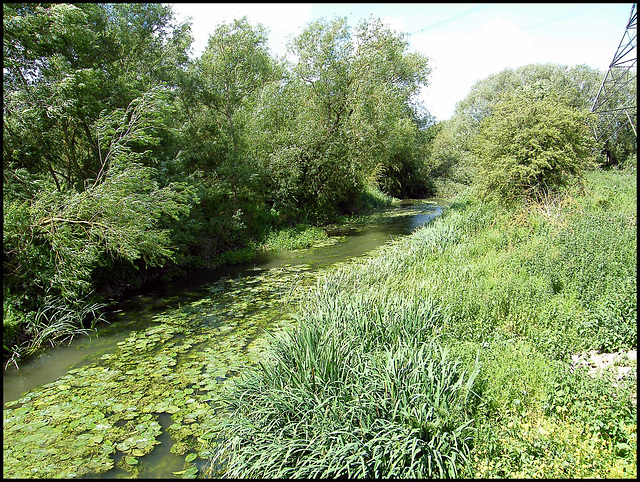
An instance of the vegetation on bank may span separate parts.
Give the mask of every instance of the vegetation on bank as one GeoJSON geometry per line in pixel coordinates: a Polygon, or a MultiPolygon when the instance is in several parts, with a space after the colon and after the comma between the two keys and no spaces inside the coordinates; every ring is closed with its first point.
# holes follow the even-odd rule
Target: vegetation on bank
{"type": "Polygon", "coordinates": [[[300,303],[296,326],[276,337],[270,345],[270,357],[224,396],[230,411],[214,463],[223,464],[226,477],[439,477],[636,477],[636,371],[618,379],[613,371],[594,376],[572,361],[572,355],[595,350],[622,352],[637,348],[637,306],[636,295],[637,231],[636,170],[590,172],[581,186],[567,187],[563,192],[506,209],[496,202],[481,202],[470,190],[460,195],[442,216],[410,236],[380,250],[365,261],[351,263],[325,275],[300,303]]]}
{"type": "MultiPolygon", "coordinates": [[[[636,475],[636,370],[620,378],[606,372],[595,376],[574,361],[575,356],[595,350],[611,353],[637,349],[637,252],[636,135],[626,123],[611,124],[606,145],[595,143],[592,127],[600,120],[588,112],[604,75],[586,66],[532,65],[502,71],[478,82],[448,121],[436,123],[416,99],[430,72],[427,56],[411,51],[406,36],[371,18],[352,28],[345,19],[312,21],[289,45],[295,62],[274,58],[267,48],[266,31],[244,19],[217,26],[200,58],[189,59],[190,25],[176,23],[170,6],[157,4],[6,4],[3,9],[3,354],[7,363],[96,326],[110,301],[154,276],[172,276],[189,269],[248,260],[260,249],[299,249],[322,241],[326,234],[319,226],[405,197],[456,196],[443,217],[368,258],[334,269],[301,299],[294,326],[277,334],[268,347],[270,356],[218,400],[232,412],[220,428],[172,425],[180,455],[192,448],[190,436],[200,433],[215,466],[224,476],[513,477],[632,477],[636,475]]],[[[102,410],[84,426],[57,403],[69,387],[62,378],[44,389],[59,418],[46,435],[59,443],[83,430],[82,457],[57,461],[70,475],[91,451],[101,450],[100,462],[80,472],[110,470],[116,450],[125,453],[124,466],[130,468],[158,442],[159,424],[124,403],[112,411],[117,423],[140,416],[150,431],[136,448],[124,425],[104,426],[102,410]],[[114,439],[87,433],[100,424],[114,439]]],[[[196,302],[158,329],[133,335],[124,343],[124,359],[169,340],[186,352],[196,340],[205,347],[213,333],[197,334],[190,321],[210,322],[212,308],[196,302]]],[[[193,421],[189,405],[196,381],[214,391],[214,375],[200,370],[215,355],[209,346],[165,397],[175,402],[156,409],[193,421]]],[[[28,400],[14,402],[11,433],[17,448],[6,457],[16,470],[28,470],[32,451],[17,447],[31,408],[28,400]]],[[[243,301],[220,319],[260,320],[247,340],[236,340],[225,356],[248,345],[266,316],[243,301]]],[[[80,370],[65,378],[82,386],[82,405],[92,407],[91,375],[80,370]]],[[[635,80],[608,100],[610,109],[638,101],[635,80]]],[[[167,346],[166,357],[152,358],[171,381],[178,357],[167,346]]],[[[158,385],[141,371],[135,374],[145,380],[144,409],[156,403],[158,385]]],[[[286,288],[273,281],[273,297],[250,299],[271,309],[286,288]]],[[[216,414],[198,394],[199,415],[210,421],[216,414]]],[[[108,378],[119,374],[118,357],[107,356],[108,378]]],[[[130,393],[131,386],[108,381],[130,393]]]]}
{"type": "MultiPolygon", "coordinates": [[[[583,66],[532,65],[501,72],[479,82],[459,104],[452,120],[437,123],[416,98],[429,81],[429,58],[412,50],[406,36],[373,18],[351,27],[344,18],[311,22],[288,46],[295,61],[275,58],[268,49],[266,29],[242,19],[216,26],[201,57],[191,59],[190,24],[177,22],[170,6],[157,4],[8,4],[3,7],[3,356],[16,362],[46,343],[53,344],[90,329],[101,320],[106,305],[152,278],[177,276],[191,269],[250,259],[259,246],[287,246],[298,224],[314,231],[297,232],[303,246],[321,234],[315,227],[397,198],[450,195],[472,183],[485,183],[487,192],[496,192],[515,181],[519,191],[528,186],[555,188],[591,166],[585,114],[601,82],[602,72],[583,66]],[[525,124],[528,144],[521,142],[518,152],[508,150],[513,132],[498,120],[525,124]],[[528,118],[517,118],[521,104],[533,107],[528,118]],[[504,146],[498,164],[488,152],[504,146]]],[[[614,125],[607,160],[622,164],[635,149],[635,136],[630,128],[614,125]]],[[[635,84],[609,99],[612,108],[623,98],[635,95],[635,84]]]]}
{"type": "Polygon", "coordinates": [[[3,100],[3,316],[3,355],[17,361],[48,341],[54,343],[94,327],[107,303],[156,276],[173,276],[189,269],[248,259],[264,242],[271,246],[280,232],[281,240],[298,225],[317,226],[365,209],[371,200],[384,201],[385,196],[426,195],[430,191],[425,154],[429,115],[415,100],[421,86],[425,85],[430,70],[426,56],[410,51],[406,37],[373,18],[351,28],[344,19],[314,21],[289,45],[296,62],[276,58],[268,49],[266,29],[242,19],[216,26],[201,57],[190,59],[190,23],[177,23],[170,6],[157,4],[8,4],[3,7],[3,100]]]}

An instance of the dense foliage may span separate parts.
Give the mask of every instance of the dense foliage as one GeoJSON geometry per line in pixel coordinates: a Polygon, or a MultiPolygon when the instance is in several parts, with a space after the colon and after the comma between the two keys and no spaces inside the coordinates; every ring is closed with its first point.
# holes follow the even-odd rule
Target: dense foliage
{"type": "Polygon", "coordinates": [[[637,211],[635,170],[589,172],[582,192],[572,187],[538,201],[522,201],[517,207],[477,200],[470,189],[460,194],[448,210],[433,223],[361,260],[327,272],[300,303],[296,326],[271,342],[268,359],[235,383],[221,399],[233,414],[223,421],[214,466],[228,477],[441,477],[536,478],[559,477],[627,478],[637,476],[636,389],[635,359],[626,359],[627,350],[637,349],[637,211]],[[618,365],[595,370],[577,361],[594,350],[619,353],[618,365]],[[632,368],[621,376],[620,365],[632,368]]]}
{"type": "Polygon", "coordinates": [[[125,4],[11,4],[3,6],[3,43],[4,65],[3,88],[3,307],[5,356],[8,350],[16,355],[49,339],[70,336],[95,322],[104,298],[96,295],[102,273],[117,272],[119,266],[161,265],[173,256],[175,247],[163,225],[165,218],[184,216],[193,200],[193,189],[180,181],[174,183],[159,176],[159,166],[171,156],[171,100],[177,72],[187,62],[188,25],[172,25],[172,10],[161,5],[125,4]]]}
{"type": "MultiPolygon", "coordinates": [[[[569,67],[552,64],[533,64],[514,69],[506,69],[477,82],[466,97],[457,103],[452,118],[433,127],[434,139],[429,151],[427,164],[432,169],[429,173],[438,177],[437,184],[439,188],[449,191],[459,190],[474,179],[483,179],[477,171],[479,151],[476,144],[483,141],[480,128],[495,121],[499,123],[504,121],[496,114],[496,108],[505,108],[507,99],[515,96],[532,95],[540,100],[545,96],[567,114],[575,119],[570,130],[580,129],[577,124],[588,120],[589,129],[598,124],[598,118],[582,118],[576,111],[587,112],[593,104],[603,79],[603,74],[597,70],[583,65],[569,67]],[[493,116],[493,121],[486,119],[493,116]]],[[[597,146],[594,151],[598,164],[608,167],[615,166],[622,167],[629,163],[634,164],[636,148],[636,135],[627,121],[613,136],[606,145],[597,146]]],[[[637,98],[635,83],[633,82],[609,98],[607,106],[614,109],[622,100],[624,105],[634,104],[626,98],[637,98]]],[[[570,123],[559,114],[551,116],[561,123],[570,123]]],[[[506,133],[502,135],[505,142],[509,139],[519,141],[506,133]]],[[[535,129],[529,128],[529,135],[535,135],[535,129]]],[[[562,131],[559,139],[570,134],[562,131]]],[[[611,133],[620,126],[613,124],[611,133]]],[[[586,139],[579,141],[584,147],[586,139]]],[[[567,148],[572,149],[574,145],[568,144],[567,148]]],[[[518,115],[517,111],[512,111],[513,115],[518,115]]],[[[559,146],[563,151],[565,146],[559,146]]]]}
{"type": "MultiPolygon", "coordinates": [[[[479,80],[448,121],[436,123],[415,98],[431,73],[427,56],[411,51],[406,37],[373,18],[351,27],[344,18],[313,21],[289,45],[292,60],[274,58],[267,48],[267,31],[244,18],[216,26],[201,57],[189,59],[190,25],[176,23],[170,6],[158,4],[4,4],[3,5],[3,347],[7,365],[41,347],[95,327],[109,302],[147,279],[249,258],[259,249],[297,249],[327,237],[321,225],[367,208],[392,204],[393,197],[459,194],[441,219],[371,257],[330,272],[302,301],[292,330],[282,332],[269,346],[270,357],[217,400],[234,413],[200,439],[220,473],[227,476],[498,477],[636,475],[634,377],[594,378],[572,363],[571,355],[592,350],[611,352],[637,348],[637,265],[636,136],[624,126],[602,147],[593,143],[589,110],[603,74],[584,66],[530,65],[479,80]]],[[[165,325],[122,342],[125,365],[134,352],[176,336],[184,350],[198,347],[185,377],[173,376],[174,358],[152,358],[175,385],[156,413],[189,411],[185,398],[193,383],[215,384],[211,372],[203,380],[202,365],[212,363],[211,331],[200,337],[189,326],[191,312],[210,309],[192,304],[179,311],[180,330],[165,325]]],[[[102,449],[100,460],[82,471],[112,468],[111,454],[120,449],[127,467],[151,450],[161,426],[145,414],[149,435],[140,447],[128,439],[132,408],[118,402],[115,445],[82,429],[82,454],[102,449]]],[[[80,421],[69,419],[56,400],[69,387],[59,380],[45,390],[67,435],[76,437],[80,421]]],[[[145,403],[158,396],[156,380],[141,368],[122,394],[146,381],[145,403]]],[[[260,317],[260,300],[252,299],[232,314],[244,323],[260,317]]],[[[177,451],[184,455],[192,430],[175,423],[168,430],[181,436],[177,451]]],[[[19,450],[8,455],[12,466],[34,473],[19,450]]],[[[120,373],[117,356],[106,374],[101,366],[89,369],[109,377],[120,373]]],[[[275,280],[271,306],[280,302],[284,285],[275,280]]],[[[24,426],[14,417],[11,435],[20,440],[24,426]]],[[[206,400],[197,408],[212,417],[219,417],[206,400]]],[[[77,475],[67,454],[62,453],[65,469],[77,475]]],[[[81,402],[93,408],[90,389],[81,402]]],[[[635,96],[635,84],[618,95],[635,96]]],[[[250,342],[238,337],[236,351],[250,342]]],[[[100,410],[90,424],[107,418],[100,410]]],[[[253,324],[251,341],[262,326],[253,324]]]]}
{"type": "Polygon", "coordinates": [[[481,120],[472,150],[477,160],[477,184],[482,195],[512,200],[515,196],[533,196],[562,187],[587,169],[595,166],[593,152],[595,145],[587,122],[588,114],[571,108],[544,92],[533,89],[526,90],[506,96],[493,105],[492,113],[481,120]]]}
{"type": "MultiPolygon", "coordinates": [[[[19,354],[35,340],[69,336],[93,324],[105,301],[154,276],[250,256],[249,250],[272,232],[301,223],[323,223],[374,204],[389,196],[426,196],[436,191],[447,195],[475,181],[487,193],[509,197],[529,188],[555,187],[589,166],[589,143],[579,111],[589,105],[602,75],[588,68],[535,65],[502,72],[477,83],[468,97],[459,103],[453,120],[437,124],[414,99],[430,73],[427,57],[410,51],[406,37],[373,18],[352,28],[342,19],[313,21],[289,46],[295,62],[274,58],[268,50],[266,29],[242,19],[216,27],[201,57],[189,60],[190,24],[176,24],[170,7],[157,4],[7,4],[4,8],[3,144],[4,274],[5,353],[19,354]],[[524,89],[546,93],[538,108],[516,93],[524,89]],[[524,122],[524,131],[513,131],[524,122]]],[[[631,139],[623,128],[608,148],[617,159],[630,153],[631,139]]]]}
{"type": "Polygon", "coordinates": [[[355,213],[370,204],[371,195],[427,195],[431,187],[424,173],[424,127],[432,120],[414,100],[430,71],[426,56],[410,51],[405,36],[372,19],[350,28],[345,19],[313,21],[290,45],[296,63],[274,58],[268,50],[266,31],[261,25],[253,26],[245,18],[216,26],[201,57],[189,60],[190,24],[177,24],[170,6],[155,4],[44,4],[6,4],[3,10],[4,37],[3,126],[4,284],[5,354],[18,354],[50,337],[66,337],[93,325],[105,301],[150,277],[216,263],[265,239],[269,232],[303,223],[324,223],[346,213],[355,213]]]}

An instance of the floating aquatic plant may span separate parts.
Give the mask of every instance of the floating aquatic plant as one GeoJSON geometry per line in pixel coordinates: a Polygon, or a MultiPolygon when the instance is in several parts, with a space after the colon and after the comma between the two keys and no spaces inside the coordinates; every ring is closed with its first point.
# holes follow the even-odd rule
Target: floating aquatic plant
{"type": "Polygon", "coordinates": [[[188,478],[198,474],[197,458],[210,458],[208,441],[216,430],[220,416],[215,406],[215,395],[229,378],[236,376],[259,359],[263,345],[260,341],[265,330],[276,330],[291,323],[285,303],[296,300],[298,291],[312,279],[309,265],[298,265],[256,272],[255,276],[222,279],[210,285],[210,296],[154,316],[152,325],[132,332],[117,344],[116,350],[83,367],[72,369],[52,383],[43,385],[27,393],[21,399],[5,404],[3,431],[3,459],[5,476],[13,478],[69,478],[106,472],[117,466],[136,476],[140,473],[141,460],[158,446],[162,428],[159,419],[161,414],[170,415],[172,422],[167,429],[173,441],[172,453],[185,456],[186,469],[175,474],[188,478]]]}

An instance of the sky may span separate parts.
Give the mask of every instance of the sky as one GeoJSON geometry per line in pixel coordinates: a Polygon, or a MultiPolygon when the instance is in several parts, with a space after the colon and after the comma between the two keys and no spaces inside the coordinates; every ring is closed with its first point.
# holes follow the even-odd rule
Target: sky
{"type": "Polygon", "coordinates": [[[408,35],[409,49],[427,55],[432,70],[428,85],[422,89],[419,99],[438,121],[450,119],[457,102],[463,100],[476,82],[507,68],[514,68],[533,63],[550,63],[571,66],[584,64],[606,73],[625,33],[633,3],[519,3],[515,4],[421,3],[324,3],[314,4],[292,3],[177,3],[171,4],[178,20],[185,20],[190,17],[194,39],[192,56],[198,57],[204,49],[209,36],[219,24],[246,16],[251,25],[260,23],[269,30],[269,46],[273,54],[279,57],[287,54],[287,42],[302,32],[308,23],[320,18],[346,17],[353,28],[362,19],[379,18],[390,28],[408,35]]]}

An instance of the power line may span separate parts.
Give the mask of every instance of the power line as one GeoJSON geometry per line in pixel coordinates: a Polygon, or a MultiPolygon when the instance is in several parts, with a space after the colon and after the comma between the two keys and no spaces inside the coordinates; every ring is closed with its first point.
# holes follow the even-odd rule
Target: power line
{"type": "Polygon", "coordinates": [[[528,31],[542,27],[553,23],[573,17],[579,13],[593,8],[593,4],[592,6],[588,6],[577,9],[570,12],[564,15],[559,16],[551,19],[546,19],[533,24],[523,29],[524,31],[528,31]]]}
{"type": "Polygon", "coordinates": [[[491,6],[491,4],[482,4],[459,14],[454,15],[445,19],[423,28],[421,30],[408,34],[409,36],[416,35],[422,33],[427,30],[446,24],[459,19],[476,12],[487,7],[491,6]]]}

